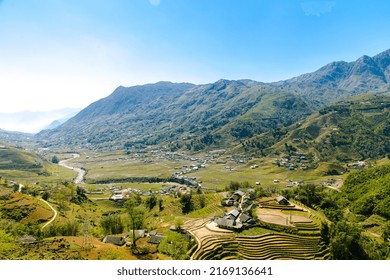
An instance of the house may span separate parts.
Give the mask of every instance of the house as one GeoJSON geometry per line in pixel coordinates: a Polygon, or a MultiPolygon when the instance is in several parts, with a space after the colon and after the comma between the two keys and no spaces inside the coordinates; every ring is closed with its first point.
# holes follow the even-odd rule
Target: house
{"type": "Polygon", "coordinates": [[[121,194],[115,194],[108,199],[115,201],[121,200],[124,200],[124,196],[121,194]]]}
{"type": "MultiPolygon", "coordinates": [[[[140,238],[145,237],[147,229],[146,231],[146,229],[142,229],[140,230],[134,230],[134,231],[136,238],[140,238]]],[[[133,230],[129,230],[131,231],[126,235],[126,239],[128,237],[132,237],[133,235],[133,230]]]]}
{"type": "Polygon", "coordinates": [[[227,198],[229,199],[223,199],[221,202],[222,206],[233,206],[235,201],[231,198],[227,198]]]}
{"type": "Polygon", "coordinates": [[[239,210],[235,209],[233,210],[232,210],[226,215],[228,219],[234,219],[234,220],[239,216],[240,212],[239,210]]]}
{"type": "Polygon", "coordinates": [[[283,196],[279,196],[275,199],[279,205],[288,205],[290,204],[288,200],[284,197],[283,196]]]}
{"type": "Polygon", "coordinates": [[[147,242],[153,244],[160,244],[161,240],[165,237],[162,235],[156,234],[154,235],[150,235],[150,236],[147,242]]]}
{"type": "Polygon", "coordinates": [[[122,236],[106,235],[108,236],[104,237],[102,242],[106,243],[110,243],[118,246],[122,246],[126,243],[124,238],[122,236]]]}
{"type": "Polygon", "coordinates": [[[34,236],[28,235],[26,235],[17,240],[20,244],[25,245],[34,244],[38,242],[38,241],[34,236]]]}
{"type": "Polygon", "coordinates": [[[239,218],[241,222],[241,223],[245,224],[244,223],[254,224],[255,222],[250,216],[244,213],[243,212],[240,216],[240,218],[239,218]]]}
{"type": "Polygon", "coordinates": [[[250,203],[250,205],[246,207],[244,211],[247,212],[249,212],[256,208],[256,205],[252,203],[251,205],[250,203]]]}
{"type": "Polygon", "coordinates": [[[225,217],[220,218],[222,217],[217,218],[214,220],[218,227],[220,228],[232,230],[238,230],[242,228],[243,226],[243,224],[234,220],[230,219],[225,216],[225,217]]]}
{"type": "Polygon", "coordinates": [[[239,201],[240,200],[242,196],[244,196],[245,193],[243,191],[237,190],[239,191],[235,191],[231,197],[232,198],[236,201],[239,201]]]}

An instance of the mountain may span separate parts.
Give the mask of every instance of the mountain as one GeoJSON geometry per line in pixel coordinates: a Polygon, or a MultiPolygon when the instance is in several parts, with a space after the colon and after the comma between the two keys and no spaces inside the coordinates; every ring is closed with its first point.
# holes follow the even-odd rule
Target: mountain
{"type": "Polygon", "coordinates": [[[288,127],[274,130],[258,135],[246,140],[240,145],[233,149],[237,151],[260,155],[284,155],[288,157],[301,153],[309,153],[321,161],[336,162],[344,162],[357,161],[369,159],[378,159],[390,154],[390,94],[384,94],[380,95],[363,95],[339,102],[334,105],[324,108],[310,116],[288,127]]]}
{"type": "Polygon", "coordinates": [[[78,113],[82,109],[70,108],[63,108],[65,109],[54,110],[42,112],[35,112],[27,111],[11,113],[0,113],[0,128],[10,131],[16,131],[30,133],[36,133],[45,128],[55,120],[62,120],[64,122],[72,117],[78,113]]]}
{"type": "Polygon", "coordinates": [[[313,112],[347,98],[364,93],[382,93],[390,91],[388,81],[390,77],[390,49],[373,57],[364,56],[353,62],[333,62],[312,73],[305,74],[285,81],[266,84],[250,80],[220,80],[214,83],[202,85],[164,82],[131,87],[120,86],[109,96],[93,103],[61,126],[54,129],[43,131],[37,135],[37,140],[44,146],[79,147],[93,149],[117,149],[139,147],[146,145],[164,145],[173,150],[184,149],[195,151],[214,148],[229,147],[259,134],[288,126],[313,112]]]}
{"type": "Polygon", "coordinates": [[[209,146],[222,146],[273,128],[290,124],[305,115],[310,114],[311,110],[301,97],[279,90],[275,87],[249,80],[232,81],[220,80],[215,83],[203,85],[183,84],[178,84],[166,82],[126,88],[122,87],[117,88],[111,95],[92,104],[64,124],[55,129],[41,132],[36,136],[43,145],[64,145],[103,149],[131,147],[146,144],[162,144],[169,145],[172,150],[184,148],[197,151],[209,146]]]}
{"type": "Polygon", "coordinates": [[[273,83],[273,85],[302,96],[318,109],[331,104],[337,101],[356,95],[366,93],[381,93],[390,91],[390,49],[373,57],[370,57],[365,55],[353,62],[346,62],[342,61],[329,63],[315,72],[306,74],[284,81],[273,83]]]}

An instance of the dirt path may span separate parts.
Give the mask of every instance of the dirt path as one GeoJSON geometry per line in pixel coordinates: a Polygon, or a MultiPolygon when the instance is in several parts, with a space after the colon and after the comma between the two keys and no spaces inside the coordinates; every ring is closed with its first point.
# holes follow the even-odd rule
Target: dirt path
{"type": "Polygon", "coordinates": [[[85,174],[85,170],[81,169],[82,168],[73,167],[69,165],[68,166],[68,161],[72,160],[81,156],[78,154],[72,154],[73,158],[64,160],[62,160],[58,163],[59,165],[77,172],[78,174],[76,178],[74,179],[74,183],[78,184],[82,182],[84,179],[85,174]]]}
{"type": "Polygon", "coordinates": [[[41,198],[40,200],[47,204],[53,211],[54,212],[54,216],[45,224],[42,226],[42,230],[47,226],[54,221],[57,216],[58,213],[57,212],[53,206],[45,200],[41,198]]]}

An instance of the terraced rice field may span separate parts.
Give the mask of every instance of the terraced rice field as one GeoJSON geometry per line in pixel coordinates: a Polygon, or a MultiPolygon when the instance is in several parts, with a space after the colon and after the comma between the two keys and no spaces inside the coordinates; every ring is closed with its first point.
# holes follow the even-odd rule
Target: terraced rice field
{"type": "Polygon", "coordinates": [[[254,260],[271,259],[300,259],[304,260],[319,259],[326,259],[328,256],[328,250],[318,237],[309,237],[279,233],[279,234],[272,233],[258,236],[236,236],[233,234],[225,234],[209,235],[205,236],[199,240],[201,245],[198,248],[192,255],[191,259],[204,260],[214,260],[237,259],[254,260]]]}
{"type": "Polygon", "coordinates": [[[296,229],[296,234],[289,234],[281,232],[276,232],[268,233],[252,236],[245,236],[226,230],[222,230],[205,224],[209,222],[202,219],[195,219],[186,223],[185,227],[196,239],[198,246],[192,250],[191,259],[200,260],[216,260],[239,259],[251,260],[272,259],[301,259],[305,260],[318,259],[327,259],[329,255],[328,249],[321,239],[319,226],[315,220],[310,218],[312,214],[299,208],[285,207],[276,207],[276,209],[258,209],[258,213],[262,213],[262,218],[266,217],[271,219],[269,223],[296,229]],[[286,225],[286,218],[289,225],[286,225]],[[277,223],[280,219],[281,223],[277,223]]]}

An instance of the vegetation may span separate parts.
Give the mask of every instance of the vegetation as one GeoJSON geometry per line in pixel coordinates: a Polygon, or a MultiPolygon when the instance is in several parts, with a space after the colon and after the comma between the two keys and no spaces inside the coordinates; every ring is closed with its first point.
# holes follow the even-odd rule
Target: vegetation
{"type": "Polygon", "coordinates": [[[189,243],[183,235],[177,232],[172,232],[172,231],[167,234],[167,236],[161,242],[158,247],[158,250],[172,257],[173,259],[178,260],[184,260],[189,258],[190,257],[186,254],[189,248],[189,243]]]}
{"type": "Polygon", "coordinates": [[[137,241],[135,231],[138,229],[142,229],[143,227],[144,220],[145,214],[145,210],[141,204],[141,200],[140,197],[136,196],[132,196],[131,198],[127,200],[125,205],[130,221],[131,228],[132,232],[132,246],[135,250],[137,248],[136,241],[137,241]]]}
{"type": "Polygon", "coordinates": [[[293,197],[308,206],[320,209],[333,222],[329,230],[325,227],[322,228],[322,235],[325,241],[329,238],[330,249],[332,258],[337,259],[385,259],[390,257],[390,252],[388,244],[388,231],[389,207],[390,187],[389,183],[390,177],[390,164],[353,173],[348,176],[343,185],[342,192],[338,192],[318,186],[312,185],[307,185],[301,186],[293,190],[285,191],[282,193],[287,197],[293,197]],[[378,228],[374,233],[374,228],[378,228]]]}
{"type": "MultiPolygon", "coordinates": [[[[161,129],[157,134],[135,141],[128,139],[122,151],[80,151],[81,156],[73,160],[73,164],[88,171],[86,181],[79,184],[72,183],[75,173],[54,163],[69,156],[65,151],[45,151],[39,154],[11,146],[0,146],[0,258],[59,259],[119,259],[124,258],[153,259],[162,258],[185,259],[255,259],[263,258],[282,259],[389,259],[390,223],[389,99],[388,95],[359,97],[328,107],[298,123],[290,125],[289,114],[293,113],[293,119],[299,119],[307,108],[301,99],[265,87],[258,91],[244,90],[248,82],[242,84],[221,81],[209,97],[213,100],[220,94],[225,94],[227,110],[214,106],[220,110],[207,113],[197,111],[183,119],[183,124],[172,126],[180,132],[161,129]],[[201,234],[201,247],[194,246],[185,230],[202,231],[204,223],[214,216],[223,216],[234,207],[223,207],[220,202],[235,191],[253,189],[252,199],[261,207],[247,213],[257,222],[239,233],[219,233],[215,235],[201,234]],[[133,250],[101,242],[105,235],[124,235],[129,231],[133,250]],[[261,212],[273,209],[283,222],[278,224],[259,219],[261,212]],[[159,245],[147,243],[148,237],[139,236],[137,231],[143,229],[163,237],[159,245]],[[276,204],[275,198],[282,195],[308,212],[276,204]],[[360,171],[353,169],[353,162],[364,159],[364,168],[360,171]],[[59,213],[53,222],[44,227],[55,213],[41,198],[51,205],[59,213]],[[108,200],[119,191],[124,195],[127,199],[108,200]],[[230,147],[232,143],[237,144],[234,149],[210,151],[215,148],[230,147]],[[202,153],[171,152],[179,149],[202,153]],[[196,119],[200,125],[191,125],[190,117],[196,119]],[[23,238],[32,241],[26,245],[23,238]],[[163,142],[165,146],[152,146],[163,142]]],[[[201,105],[200,99],[194,100],[178,100],[183,107],[193,109],[201,105]]],[[[109,149],[99,137],[91,135],[88,144],[109,149]]],[[[109,132],[105,131],[102,137],[108,137],[109,132]]]]}
{"type": "Polygon", "coordinates": [[[265,156],[277,152],[283,152],[291,156],[295,151],[307,153],[309,151],[313,151],[324,161],[333,161],[346,162],[357,160],[377,159],[390,154],[390,117],[388,108],[390,103],[390,97],[387,95],[369,95],[340,102],[339,104],[327,107],[312,115],[303,121],[294,124],[288,127],[277,128],[265,133],[247,139],[241,142],[240,149],[246,152],[260,156],[265,156]]]}

